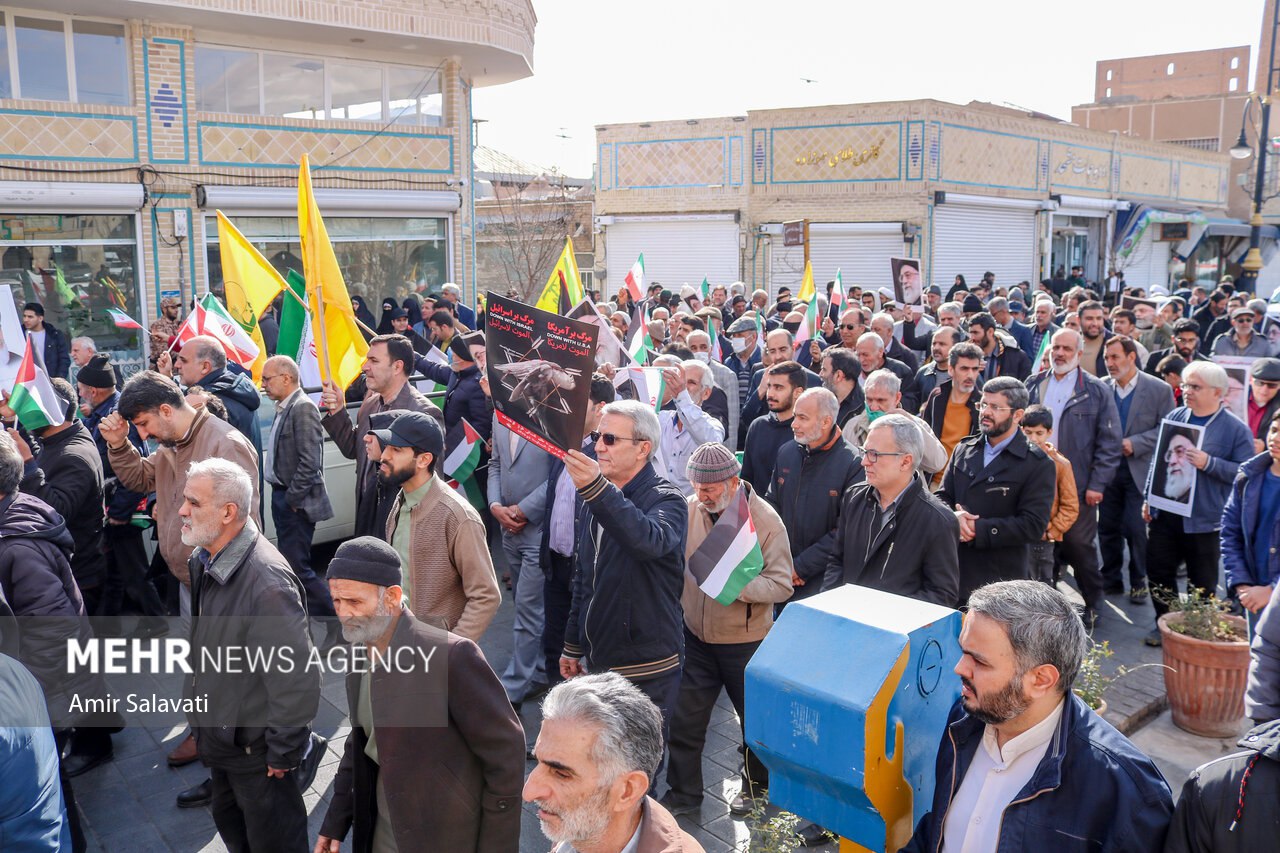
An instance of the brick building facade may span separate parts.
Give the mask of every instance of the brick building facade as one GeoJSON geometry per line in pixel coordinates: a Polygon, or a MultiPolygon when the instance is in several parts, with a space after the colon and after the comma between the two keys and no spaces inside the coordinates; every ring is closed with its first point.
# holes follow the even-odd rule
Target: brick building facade
{"type": "Polygon", "coordinates": [[[958,273],[970,281],[991,270],[1004,285],[1048,277],[1056,266],[1084,265],[1089,279],[1102,279],[1111,266],[1125,270],[1129,283],[1150,285],[1167,281],[1174,243],[1161,241],[1161,222],[1194,224],[1223,211],[1228,195],[1228,156],[1089,130],[982,103],[961,106],[930,100],[755,111],[744,116],[636,123],[597,127],[596,224],[596,278],[601,289],[612,296],[638,252],[645,252],[647,278],[678,287],[684,282],[744,280],[751,288],[796,287],[803,269],[803,250],[782,246],[782,222],[809,218],[811,258],[818,281],[830,279],[838,268],[846,285],[890,286],[889,256],[919,257],[927,282],[949,287],[958,273]]]}
{"type": "Polygon", "coordinates": [[[105,5],[91,0],[50,0],[38,12],[0,6],[0,20],[16,47],[0,75],[0,284],[9,286],[17,303],[39,297],[54,323],[74,334],[88,334],[132,367],[142,362],[141,340],[112,328],[100,309],[115,304],[145,324],[155,317],[162,294],[191,298],[221,284],[214,211],[221,208],[280,268],[297,266],[296,185],[299,157],[309,153],[319,202],[352,293],[364,293],[372,303],[413,286],[457,281],[470,302],[475,288],[471,89],[530,76],[536,18],[530,0],[371,0],[355,4],[341,0],[123,0],[112,7],[119,17],[98,17],[105,5]],[[77,295],[79,305],[62,304],[54,285],[59,272],[77,295]]]}

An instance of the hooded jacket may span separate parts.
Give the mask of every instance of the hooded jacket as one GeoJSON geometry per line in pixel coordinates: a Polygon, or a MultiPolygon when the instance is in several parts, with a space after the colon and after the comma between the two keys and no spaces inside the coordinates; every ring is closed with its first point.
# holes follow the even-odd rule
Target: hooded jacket
{"type": "Polygon", "coordinates": [[[249,377],[243,374],[233,373],[225,368],[219,371],[211,371],[194,384],[220,397],[226,406],[228,415],[228,421],[238,430],[249,439],[256,451],[261,455],[262,447],[260,427],[256,413],[261,403],[261,396],[249,377]]]}
{"type": "Polygon", "coordinates": [[[1280,813],[1275,806],[1280,800],[1280,719],[1250,729],[1237,743],[1244,750],[1209,762],[1195,769],[1184,784],[1164,848],[1165,853],[1229,853],[1233,851],[1260,851],[1275,848],[1280,831],[1280,813]]]}
{"type": "MultiPolygon", "coordinates": [[[[69,560],[74,542],[62,518],[48,504],[30,495],[19,493],[0,500],[0,605],[7,604],[18,630],[17,657],[40,681],[55,729],[83,723],[87,715],[70,711],[72,695],[82,700],[106,696],[106,686],[100,675],[83,670],[67,672],[67,642],[74,639],[83,644],[93,637],[81,594],[72,574],[69,560]]],[[[5,648],[13,649],[6,637],[5,648]]]]}
{"type": "Polygon", "coordinates": [[[1239,471],[1232,485],[1223,513],[1220,534],[1222,555],[1228,592],[1233,595],[1239,585],[1272,585],[1280,576],[1280,517],[1268,520],[1272,528],[1271,540],[1272,544],[1266,565],[1256,565],[1253,536],[1258,528],[1261,503],[1262,486],[1273,460],[1268,452],[1264,452],[1241,464],[1239,471]]]}
{"type": "MultiPolygon", "coordinates": [[[[1018,853],[1025,851],[1099,850],[1109,853],[1156,853],[1161,850],[1172,813],[1171,791],[1154,764],[1113,727],[1087,708],[1073,693],[1067,697],[1059,724],[1029,782],[1002,811],[996,853],[1018,853]]],[[[937,755],[932,809],[918,822],[913,838],[902,850],[906,853],[941,852],[947,811],[982,742],[985,726],[956,701],[937,755]]]]}

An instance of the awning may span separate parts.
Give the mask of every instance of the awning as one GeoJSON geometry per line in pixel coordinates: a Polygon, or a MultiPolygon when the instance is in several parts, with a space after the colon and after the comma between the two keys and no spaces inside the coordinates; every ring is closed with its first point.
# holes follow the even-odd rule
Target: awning
{"type": "MultiPolygon", "coordinates": [[[[1174,248],[1174,253],[1178,259],[1184,261],[1192,256],[1204,239],[1213,237],[1230,238],[1222,240],[1224,252],[1229,256],[1234,253],[1243,240],[1244,247],[1241,253],[1241,259],[1248,248],[1247,244],[1251,229],[1249,223],[1236,219],[1224,217],[1208,217],[1205,222],[1193,226],[1189,229],[1188,238],[1178,243],[1174,248]]],[[[1261,230],[1261,246],[1266,250],[1280,238],[1280,227],[1264,225],[1261,230]]]]}
{"type": "Polygon", "coordinates": [[[1143,204],[1139,204],[1126,211],[1117,210],[1116,237],[1117,255],[1122,258],[1127,258],[1134,250],[1142,238],[1148,226],[1154,223],[1174,223],[1185,222],[1195,225],[1202,225],[1208,222],[1208,217],[1199,209],[1158,208],[1143,204]]]}

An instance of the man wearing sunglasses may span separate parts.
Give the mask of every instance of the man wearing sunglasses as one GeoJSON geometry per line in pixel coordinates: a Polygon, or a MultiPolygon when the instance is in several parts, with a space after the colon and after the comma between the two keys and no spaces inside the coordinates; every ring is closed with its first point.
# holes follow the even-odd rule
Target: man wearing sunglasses
{"type": "Polygon", "coordinates": [[[1272,355],[1270,342],[1254,331],[1255,315],[1252,309],[1243,306],[1231,310],[1231,332],[1218,335],[1212,346],[1212,354],[1216,356],[1267,357],[1272,355]]]}
{"type": "Polygon", "coordinates": [[[564,457],[565,468],[583,501],[577,547],[578,569],[559,670],[566,679],[587,672],[619,671],[655,702],[663,714],[663,739],[665,744],[680,682],[683,651],[683,615],[680,601],[685,565],[688,507],[684,494],[657,473],[652,460],[659,447],[661,428],[652,407],[632,399],[606,404],[597,429],[594,460],[579,450],[570,450],[564,457]]]}

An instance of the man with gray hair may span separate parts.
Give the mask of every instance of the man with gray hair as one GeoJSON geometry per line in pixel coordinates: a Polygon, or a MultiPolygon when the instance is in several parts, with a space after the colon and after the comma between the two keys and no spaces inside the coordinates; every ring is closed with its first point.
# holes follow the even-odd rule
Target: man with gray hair
{"type": "Polygon", "coordinates": [[[225,844],[232,850],[308,851],[307,814],[301,794],[325,750],[325,740],[309,732],[320,698],[320,672],[303,664],[313,651],[301,582],[285,559],[248,518],[254,506],[254,485],[244,468],[228,460],[215,458],[193,463],[187,473],[179,515],[184,543],[195,548],[190,560],[192,608],[190,641],[194,672],[186,684],[185,697],[196,700],[188,714],[200,758],[211,770],[212,817],[225,844]],[[267,663],[250,671],[208,665],[233,649],[247,657],[260,654],[267,663]]]}
{"type": "Polygon", "coordinates": [[[961,657],[954,667],[962,686],[961,697],[953,709],[937,755],[935,779],[952,781],[935,785],[931,808],[918,823],[913,837],[902,850],[908,853],[943,850],[1061,850],[1067,838],[1084,850],[1161,851],[1173,811],[1171,791],[1153,762],[1071,691],[1090,641],[1074,608],[1060,592],[1038,581],[1020,580],[990,584],[973,592],[960,638],[961,657]]]}
{"type": "Polygon", "coordinates": [[[930,475],[942,470],[946,465],[948,457],[944,448],[928,424],[903,406],[900,381],[894,373],[884,368],[872,372],[867,378],[863,390],[866,405],[864,411],[847,422],[842,430],[844,438],[856,452],[863,446],[870,427],[876,420],[888,414],[901,414],[914,423],[921,432],[923,447],[915,459],[919,469],[930,475]]]}
{"type": "Polygon", "coordinates": [[[451,303],[454,309],[457,319],[469,330],[476,329],[476,316],[472,309],[461,303],[461,289],[456,283],[446,282],[441,287],[441,301],[451,303]]]}
{"type": "Polygon", "coordinates": [[[596,460],[574,448],[564,455],[565,468],[583,501],[579,538],[576,547],[578,565],[560,669],[566,680],[587,672],[621,671],[662,709],[664,743],[679,686],[683,645],[683,616],[680,599],[684,581],[688,507],[684,494],[657,473],[652,459],[660,444],[661,427],[651,406],[626,399],[605,405],[597,429],[596,460]]]}
{"type": "Polygon", "coordinates": [[[874,332],[866,332],[858,338],[854,351],[862,370],[858,386],[865,388],[866,378],[875,371],[884,368],[890,371],[899,378],[903,400],[902,407],[908,411],[918,411],[920,403],[915,378],[915,369],[900,361],[888,356],[882,336],[874,332]]]}
{"type": "Polygon", "coordinates": [[[693,494],[693,488],[686,475],[687,461],[695,449],[703,444],[723,442],[725,435],[724,426],[701,408],[715,386],[708,366],[697,360],[681,361],[673,355],[662,355],[653,364],[664,369],[664,395],[658,417],[661,428],[660,448],[655,460],[659,473],[671,482],[687,496],[693,494]]]}
{"type": "Polygon", "coordinates": [[[913,376],[919,366],[919,360],[915,353],[906,347],[894,336],[895,326],[895,320],[891,314],[884,312],[878,312],[872,316],[870,327],[871,331],[878,335],[884,343],[886,357],[899,361],[909,367],[913,376]]]}
{"type": "Polygon", "coordinates": [[[647,795],[656,777],[663,750],[663,715],[648,697],[619,674],[608,672],[584,676],[556,686],[549,692],[542,705],[543,722],[534,750],[538,762],[526,780],[522,798],[536,806],[542,831],[555,845],[552,853],[647,851],[670,853],[702,853],[703,847],[679,827],[673,815],[647,795]]]}
{"type": "Polygon", "coordinates": [[[725,442],[730,450],[736,450],[739,431],[739,420],[742,407],[739,395],[738,377],[734,372],[713,357],[711,334],[705,331],[695,331],[690,333],[686,339],[686,344],[696,359],[709,367],[714,384],[725,393],[728,409],[725,442]]]}
{"type": "Polygon", "coordinates": [[[897,413],[883,415],[872,423],[860,449],[866,482],[852,487],[844,496],[822,589],[853,583],[950,607],[958,606],[959,572],[957,549],[959,526],[955,515],[929,492],[917,471],[924,453],[925,433],[911,416],[897,413]]]}
{"type": "Polygon", "coordinates": [[[221,398],[227,409],[227,421],[249,439],[257,452],[261,455],[262,445],[257,413],[261,398],[249,377],[242,373],[233,373],[228,369],[226,353],[219,341],[211,336],[200,335],[187,340],[171,363],[168,351],[158,357],[158,371],[167,375],[176,370],[181,385],[190,390],[198,387],[221,398]]]}

